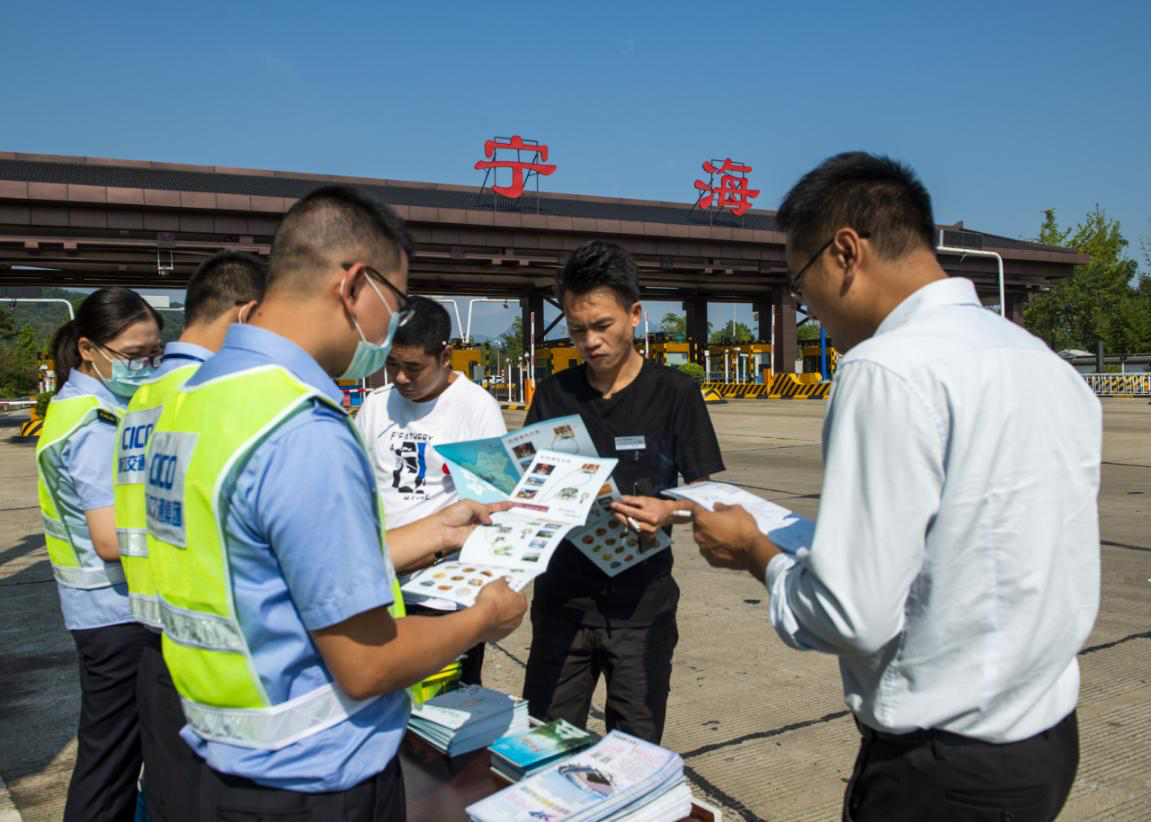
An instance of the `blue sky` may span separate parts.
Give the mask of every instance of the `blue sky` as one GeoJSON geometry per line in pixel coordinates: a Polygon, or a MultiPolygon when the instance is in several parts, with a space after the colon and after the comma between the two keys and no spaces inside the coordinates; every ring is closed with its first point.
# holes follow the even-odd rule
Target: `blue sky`
{"type": "MultiPolygon", "coordinates": [[[[516,133],[548,143],[558,170],[543,182],[547,190],[689,202],[702,160],[729,156],[751,163],[760,207],[774,208],[797,177],[829,154],[854,148],[889,153],[914,165],[933,194],[937,219],[1010,236],[1032,236],[1048,207],[1072,224],[1097,202],[1120,221],[1137,257],[1139,239],[1151,240],[1151,48],[1151,4],[1139,2],[885,3],[669,2],[491,3],[59,3],[43,1],[5,7],[5,46],[0,52],[0,150],[104,156],[475,184],[485,137],[516,133]]],[[[498,307],[476,307],[477,325],[485,334],[499,332],[511,318],[498,307]]],[[[715,306],[712,320],[730,319],[730,307],[715,306]]]]}

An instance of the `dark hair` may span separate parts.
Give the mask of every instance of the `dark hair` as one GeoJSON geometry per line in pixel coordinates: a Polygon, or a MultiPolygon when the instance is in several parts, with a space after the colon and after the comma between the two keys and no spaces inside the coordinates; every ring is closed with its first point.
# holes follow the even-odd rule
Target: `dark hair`
{"type": "Polygon", "coordinates": [[[413,312],[408,322],[397,330],[393,342],[394,347],[421,347],[427,355],[438,356],[450,342],[451,322],[449,314],[440,304],[431,299],[423,297],[411,297],[409,305],[413,312]]]}
{"type": "Polygon", "coordinates": [[[625,308],[631,308],[640,298],[636,266],[630,254],[616,243],[594,240],[579,246],[556,276],[556,290],[557,298],[562,306],[566,294],[580,296],[598,288],[609,288],[625,308]]]}
{"type": "Polygon", "coordinates": [[[221,252],[212,256],[199,265],[189,279],[185,301],[185,327],[201,322],[212,322],[226,312],[234,311],[239,304],[262,300],[267,276],[267,268],[261,260],[251,255],[235,252],[221,252]]]}
{"type": "Polygon", "coordinates": [[[79,338],[85,337],[100,346],[117,336],[134,323],[151,318],[155,320],[159,328],[163,329],[163,320],[159,313],[136,292],[125,287],[112,287],[97,290],[84,299],[76,311],[76,317],[63,325],[54,335],[51,346],[54,358],[58,386],[63,386],[70,374],[82,361],[78,347],[79,338]]]}
{"type": "Polygon", "coordinates": [[[412,239],[404,223],[390,208],[369,198],[358,190],[345,186],[325,186],[316,189],[293,205],[284,218],[274,236],[269,266],[268,285],[270,289],[286,282],[298,287],[306,287],[316,273],[347,262],[362,261],[386,271],[396,269],[401,263],[401,253],[411,259],[412,239]]]}
{"type": "Polygon", "coordinates": [[[881,256],[890,259],[897,258],[920,246],[935,248],[936,232],[930,196],[912,168],[888,157],[862,152],[851,152],[834,155],[803,176],[787,194],[775,218],[777,226],[788,234],[792,247],[805,252],[813,252],[840,228],[845,226],[870,232],[870,242],[881,256]]]}

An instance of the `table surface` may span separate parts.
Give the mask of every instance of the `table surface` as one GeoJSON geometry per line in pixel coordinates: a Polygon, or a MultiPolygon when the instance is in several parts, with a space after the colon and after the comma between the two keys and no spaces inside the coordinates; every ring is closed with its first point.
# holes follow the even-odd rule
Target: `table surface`
{"type": "MultiPolygon", "coordinates": [[[[491,771],[490,752],[485,748],[455,757],[449,758],[415,735],[408,732],[400,749],[400,757],[406,795],[408,822],[448,822],[467,819],[466,807],[500,790],[511,783],[491,771]]],[[[692,815],[686,819],[696,822],[714,822],[713,812],[693,802],[692,815]]]]}

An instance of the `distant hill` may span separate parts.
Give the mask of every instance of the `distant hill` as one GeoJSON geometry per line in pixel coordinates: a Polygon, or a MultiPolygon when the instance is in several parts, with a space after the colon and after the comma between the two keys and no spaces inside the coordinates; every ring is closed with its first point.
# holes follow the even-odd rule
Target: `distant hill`
{"type": "MultiPolygon", "coordinates": [[[[13,324],[17,329],[25,325],[32,326],[42,351],[46,352],[54,334],[68,319],[67,309],[62,305],[49,303],[18,303],[0,298],[0,308],[9,314],[13,324]]],[[[161,335],[163,341],[167,342],[179,336],[183,329],[183,312],[164,311],[160,313],[165,325],[161,335]]],[[[42,298],[61,299],[69,300],[75,309],[87,297],[87,293],[56,287],[44,287],[41,294],[42,298]]]]}

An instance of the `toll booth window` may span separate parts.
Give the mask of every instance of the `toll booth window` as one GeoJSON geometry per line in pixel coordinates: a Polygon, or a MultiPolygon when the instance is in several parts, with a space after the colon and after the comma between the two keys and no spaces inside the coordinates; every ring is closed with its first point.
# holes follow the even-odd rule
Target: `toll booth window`
{"type": "Polygon", "coordinates": [[[688,361],[688,354],[685,352],[666,352],[666,364],[670,366],[676,366],[686,364],[688,361]]]}

